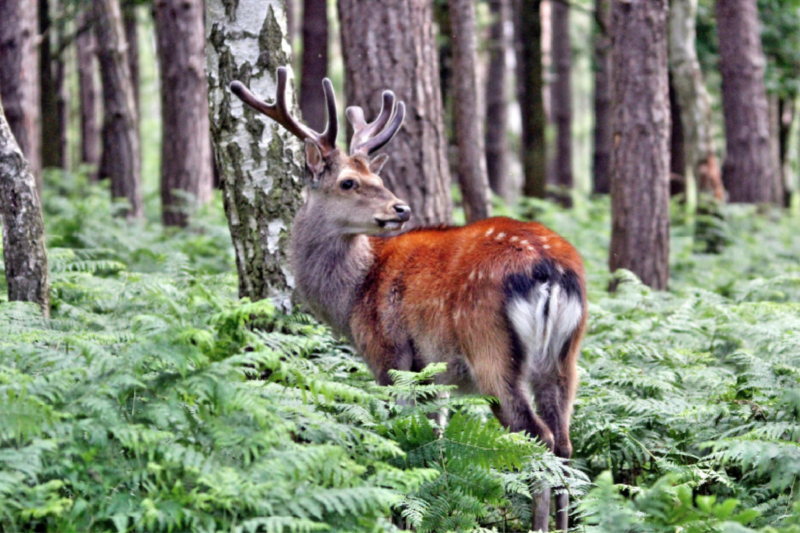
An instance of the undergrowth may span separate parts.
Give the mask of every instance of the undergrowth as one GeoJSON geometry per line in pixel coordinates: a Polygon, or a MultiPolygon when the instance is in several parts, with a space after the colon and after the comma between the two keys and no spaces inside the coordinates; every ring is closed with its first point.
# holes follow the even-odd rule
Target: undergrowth
{"type": "Polygon", "coordinates": [[[800,463],[800,241],[795,218],[738,207],[715,208],[710,214],[687,219],[677,206],[673,214],[671,291],[653,292],[624,271],[616,294],[607,294],[608,202],[579,200],[570,213],[544,202],[527,201],[516,215],[543,221],[571,241],[584,255],[590,286],[590,321],[581,361],[581,383],[573,421],[574,462],[568,470],[527,436],[507,433],[491,416],[489,398],[446,396],[447,388],[429,384],[441,367],[432,365],[421,374],[397,373],[393,387],[378,387],[352,350],[305,314],[281,315],[268,303],[237,299],[233,258],[219,199],[184,231],[164,230],[155,220],[133,225],[114,217],[105,192],[72,175],[44,188],[52,287],[52,320],[42,320],[33,306],[5,301],[5,279],[0,280],[0,531],[392,531],[408,527],[421,531],[528,531],[530,523],[530,486],[540,481],[567,488],[571,495],[574,529],[587,532],[748,531],[800,533],[797,498],[800,463]],[[451,412],[448,425],[440,429],[428,415],[445,407],[451,412]]]}

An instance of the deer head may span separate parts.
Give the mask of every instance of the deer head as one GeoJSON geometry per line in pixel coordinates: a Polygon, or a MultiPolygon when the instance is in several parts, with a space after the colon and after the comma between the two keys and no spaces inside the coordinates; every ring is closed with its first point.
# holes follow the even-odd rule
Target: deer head
{"type": "Polygon", "coordinates": [[[373,234],[401,228],[411,217],[410,207],[393,195],[384,185],[378,174],[388,158],[384,153],[370,159],[372,154],[388,143],[401,127],[405,113],[404,102],[399,102],[395,107],[395,95],[390,91],[384,91],[381,111],[373,122],[367,124],[362,108],[354,106],[347,108],[346,114],[354,129],[349,155],[344,154],[336,145],[338,122],[336,101],[331,81],[326,77],[323,82],[328,121],[325,130],[319,133],[296,121],[288,111],[285,93],[288,74],[285,67],[277,69],[278,84],[275,103],[269,105],[255,96],[239,81],[231,82],[231,89],[244,103],[274,120],[304,142],[306,178],[310,186],[305,209],[318,214],[334,225],[338,234],[373,234]]]}

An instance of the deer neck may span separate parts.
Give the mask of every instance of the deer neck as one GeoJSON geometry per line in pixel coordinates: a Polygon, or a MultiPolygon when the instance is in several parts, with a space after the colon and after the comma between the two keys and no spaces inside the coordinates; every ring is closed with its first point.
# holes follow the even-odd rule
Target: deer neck
{"type": "Polygon", "coordinates": [[[302,301],[316,317],[329,325],[338,333],[351,338],[349,322],[355,299],[375,259],[370,239],[364,235],[341,235],[336,233],[331,222],[317,213],[310,214],[307,203],[298,213],[293,224],[291,242],[292,264],[297,288],[302,301]]]}

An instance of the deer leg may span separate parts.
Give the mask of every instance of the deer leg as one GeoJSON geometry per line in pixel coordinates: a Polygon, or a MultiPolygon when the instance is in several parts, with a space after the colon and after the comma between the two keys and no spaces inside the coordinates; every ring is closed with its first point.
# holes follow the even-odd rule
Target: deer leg
{"type": "MultiPolygon", "coordinates": [[[[553,432],[554,440],[553,452],[567,464],[573,451],[569,435],[569,427],[573,398],[572,392],[573,388],[570,376],[557,375],[534,381],[533,387],[538,411],[543,420],[553,432]]],[[[569,496],[565,487],[558,487],[556,497],[556,529],[567,532],[569,515],[569,496]]]]}

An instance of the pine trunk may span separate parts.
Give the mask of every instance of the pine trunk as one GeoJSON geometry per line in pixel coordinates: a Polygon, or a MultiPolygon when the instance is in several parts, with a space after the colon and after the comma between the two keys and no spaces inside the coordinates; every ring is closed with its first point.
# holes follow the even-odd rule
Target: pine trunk
{"type": "Polygon", "coordinates": [[[789,159],[789,142],[796,113],[796,98],[793,96],[780,98],[779,103],[779,113],[780,121],[779,126],[780,160],[780,172],[784,190],[784,195],[780,203],[785,207],[790,207],[792,192],[793,190],[791,177],[792,171],[789,159]]]}
{"type": "Polygon", "coordinates": [[[722,99],[725,118],[726,156],[723,166],[722,175],[725,187],[729,192],[731,202],[757,203],[773,201],[773,182],[775,170],[773,166],[770,150],[768,107],[764,79],[764,68],[765,60],[762,50],[757,8],[755,0],[717,0],[716,6],[720,69],[722,77],[722,99]]]}
{"type": "Polygon", "coordinates": [[[34,302],[40,305],[45,317],[49,317],[50,294],[44,228],[41,207],[34,177],[11,131],[0,101],[0,225],[2,225],[3,253],[9,300],[34,302]]]}
{"type": "Polygon", "coordinates": [[[37,2],[33,0],[1,0],[0,5],[0,74],[0,94],[9,126],[28,163],[35,180],[37,189],[41,193],[42,188],[41,165],[40,104],[38,38],[38,15],[37,2]]]}
{"type": "MultiPolygon", "coordinates": [[[[669,45],[670,71],[672,83],[680,110],[680,122],[683,134],[685,162],[697,182],[698,192],[710,194],[720,200],[724,199],[724,190],[722,184],[719,166],[717,161],[712,128],[713,121],[708,96],[696,51],[696,30],[697,0],[671,0],[669,18],[669,45]]],[[[682,169],[681,174],[688,177],[686,169],[682,169]]]]}
{"type": "Polygon", "coordinates": [[[472,0],[450,0],[449,4],[452,33],[453,63],[454,71],[460,74],[454,78],[453,90],[454,116],[454,125],[457,148],[457,162],[456,169],[463,199],[463,203],[467,222],[473,222],[487,218],[491,213],[491,198],[485,164],[483,145],[480,129],[480,115],[478,105],[477,82],[477,45],[475,15],[475,7],[472,0]]]}
{"type": "Polygon", "coordinates": [[[59,144],[58,95],[57,81],[54,71],[53,42],[56,31],[51,23],[49,5],[48,0],[38,0],[39,33],[41,37],[39,48],[39,65],[41,124],[41,136],[42,164],[43,168],[61,167],[59,144]]]}
{"type": "Polygon", "coordinates": [[[325,128],[326,118],[324,95],[321,89],[322,85],[322,79],[327,76],[328,60],[328,33],[327,0],[305,0],[304,4],[303,25],[303,44],[302,71],[300,93],[300,107],[304,121],[316,131],[321,131],[325,128]]]}
{"type": "Polygon", "coordinates": [[[138,30],[137,12],[136,7],[137,5],[136,0],[123,0],[123,22],[125,38],[125,42],[127,47],[127,60],[129,67],[131,84],[133,91],[135,108],[138,118],[140,106],[140,80],[139,57],[138,30]]]}
{"type": "Polygon", "coordinates": [[[388,150],[391,158],[380,174],[391,191],[411,206],[413,215],[411,223],[416,226],[449,223],[451,218],[450,178],[447,155],[447,140],[443,121],[438,62],[431,3],[425,0],[383,0],[379,2],[364,0],[338,0],[345,71],[346,100],[349,104],[363,107],[368,120],[378,115],[382,90],[391,89],[407,107],[405,122],[388,150]]]}
{"type": "Polygon", "coordinates": [[[492,18],[489,41],[489,62],[486,83],[485,150],[488,179],[492,191],[499,196],[508,200],[508,165],[507,158],[508,146],[506,132],[508,117],[506,93],[506,52],[508,43],[505,34],[505,25],[509,18],[509,0],[489,0],[492,18]]]}
{"type": "MultiPolygon", "coordinates": [[[[294,282],[288,266],[289,227],[301,203],[302,177],[302,147],[294,137],[272,121],[244,106],[228,89],[234,79],[244,82],[256,94],[269,101],[275,97],[277,67],[291,65],[291,49],[285,37],[286,25],[284,3],[280,0],[241,0],[236,4],[223,0],[206,0],[206,57],[213,149],[222,182],[224,204],[235,251],[239,278],[239,295],[254,300],[270,298],[281,308],[288,310],[294,282]]],[[[297,105],[290,105],[291,113],[297,113],[297,105]]],[[[288,101],[293,103],[294,95],[290,93],[288,101]]]]}
{"type": "Polygon", "coordinates": [[[676,92],[674,88],[671,74],[669,77],[669,95],[671,128],[670,139],[670,196],[685,195],[686,191],[686,168],[685,145],[683,125],[681,119],[681,109],[676,92]]]}
{"type": "Polygon", "coordinates": [[[134,98],[126,52],[126,47],[119,4],[117,0],[93,0],[98,59],[100,66],[103,92],[104,120],[102,135],[102,151],[99,178],[111,178],[111,198],[127,199],[129,206],[124,212],[129,218],[140,218],[143,214],[141,183],[141,158],[137,116],[135,109],[134,98]]]}
{"type": "Polygon", "coordinates": [[[767,94],[770,143],[770,154],[772,161],[772,168],[775,170],[773,174],[772,197],[772,202],[782,207],[785,192],[781,168],[780,128],[781,130],[780,101],[779,97],[776,93],[772,92],[767,94]]]}
{"type": "Polygon", "coordinates": [[[613,107],[615,144],[612,155],[612,235],[610,248],[609,267],[612,272],[620,268],[631,270],[648,286],[661,290],[666,289],[669,275],[669,180],[670,160],[669,153],[670,119],[667,50],[667,0],[652,0],[647,2],[614,2],[612,10],[612,34],[613,107]]]}
{"type": "Polygon", "coordinates": [[[185,226],[188,221],[186,200],[190,197],[199,204],[207,203],[211,199],[212,179],[211,153],[208,99],[204,62],[205,37],[203,27],[203,9],[202,0],[158,0],[155,4],[155,15],[158,56],[161,74],[162,145],[161,178],[162,222],[169,226],[185,226]]]}
{"type": "Polygon", "coordinates": [[[594,132],[593,173],[593,193],[598,194],[610,194],[611,187],[612,119],[611,95],[610,18],[610,0],[595,0],[595,30],[593,47],[594,57],[594,113],[595,117],[594,132]]]}
{"type": "Polygon", "coordinates": [[[542,32],[540,12],[541,0],[517,0],[515,36],[518,70],[517,89],[522,121],[522,158],[524,177],[523,192],[525,196],[544,198],[546,190],[547,171],[546,166],[546,149],[545,136],[546,120],[543,97],[544,83],[542,65],[542,32]]]}
{"type": "Polygon", "coordinates": [[[95,76],[97,66],[95,37],[91,28],[85,29],[91,22],[91,10],[81,12],[78,18],[78,34],[76,38],[77,65],[78,71],[80,108],[81,154],[81,162],[92,167],[90,178],[93,180],[97,179],[97,168],[99,164],[101,152],[100,133],[98,122],[99,111],[98,107],[100,100],[99,88],[95,76]]]}
{"type": "Polygon", "coordinates": [[[571,94],[571,58],[572,52],[570,44],[569,25],[569,5],[556,0],[552,5],[552,56],[555,69],[555,77],[551,86],[551,103],[554,122],[557,130],[555,159],[553,172],[555,184],[563,190],[559,194],[559,201],[566,206],[571,206],[571,197],[568,192],[573,188],[571,123],[572,117],[571,94]]]}

